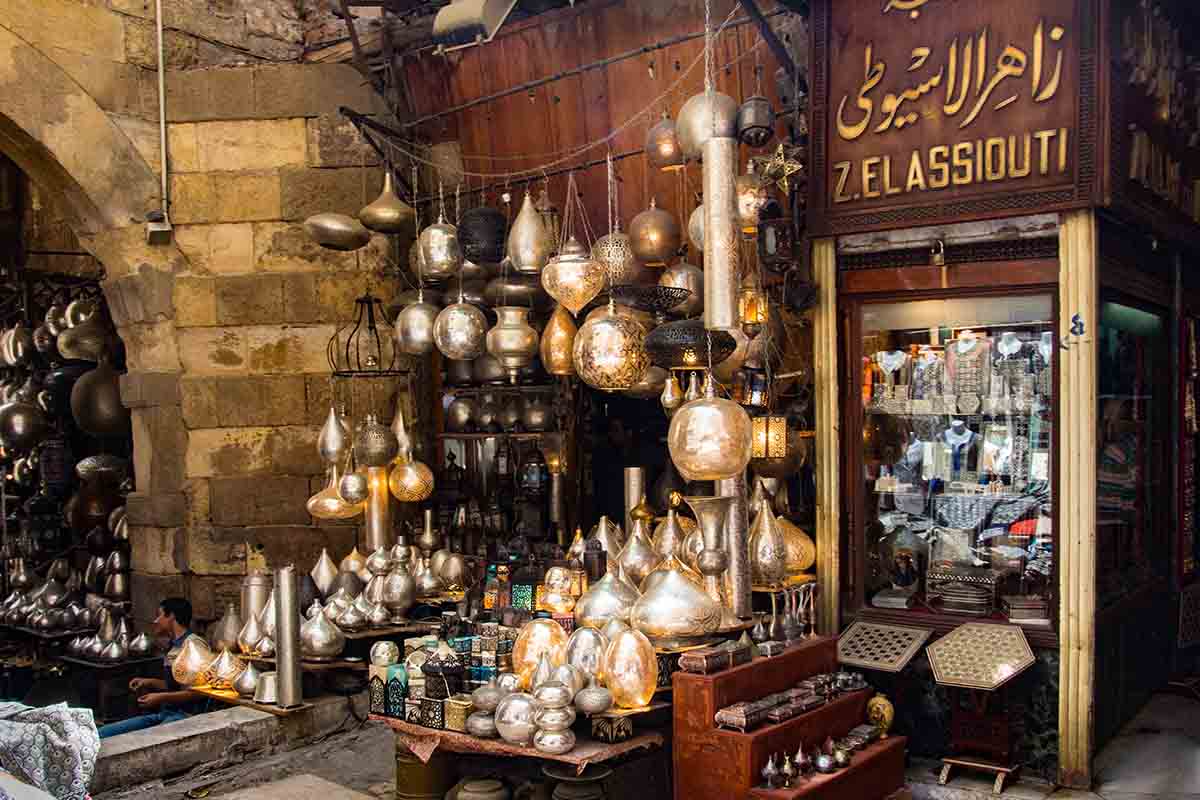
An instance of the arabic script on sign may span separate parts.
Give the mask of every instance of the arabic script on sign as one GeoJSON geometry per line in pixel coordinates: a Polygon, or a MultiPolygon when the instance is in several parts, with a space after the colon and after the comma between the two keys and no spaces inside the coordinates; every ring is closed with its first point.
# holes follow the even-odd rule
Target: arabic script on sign
{"type": "Polygon", "coordinates": [[[919,17],[921,8],[930,0],[887,0],[883,10],[885,14],[892,10],[907,11],[913,20],[919,17]]]}
{"type": "MultiPolygon", "coordinates": [[[[923,118],[933,118],[939,114],[959,120],[959,129],[966,129],[974,123],[988,106],[997,111],[1017,103],[1024,90],[1021,78],[1029,76],[1028,96],[1036,105],[1055,98],[1062,80],[1064,27],[1042,21],[1037,24],[1029,52],[1013,42],[1004,46],[993,60],[988,28],[955,37],[946,50],[942,63],[934,71],[930,62],[934,48],[924,45],[912,48],[904,75],[920,73],[921,79],[913,76],[909,85],[884,91],[880,99],[876,90],[888,75],[888,64],[874,57],[874,43],[868,42],[864,49],[864,78],[855,94],[842,97],[836,115],[837,133],[844,140],[853,142],[868,132],[882,134],[917,124],[923,118]]],[[[926,0],[889,0],[884,12],[893,8],[915,12],[926,0]]]]}

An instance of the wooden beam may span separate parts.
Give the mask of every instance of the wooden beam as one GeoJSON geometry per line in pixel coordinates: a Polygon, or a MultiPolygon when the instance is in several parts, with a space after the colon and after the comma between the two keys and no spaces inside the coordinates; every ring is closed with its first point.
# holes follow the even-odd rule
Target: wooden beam
{"type": "Polygon", "coordinates": [[[1097,229],[1093,210],[1064,213],[1060,230],[1059,339],[1065,346],[1058,349],[1058,477],[1056,494],[1058,537],[1060,671],[1059,690],[1059,784],[1078,789],[1090,789],[1093,730],[1096,594],[1096,461],[1098,286],[1097,229]]]}
{"type": "Polygon", "coordinates": [[[812,241],[813,278],[818,288],[818,302],[813,315],[816,450],[816,564],[819,595],[816,612],[819,632],[825,635],[837,635],[840,625],[840,467],[839,458],[840,424],[838,368],[837,277],[835,239],[827,238],[812,241]]]}

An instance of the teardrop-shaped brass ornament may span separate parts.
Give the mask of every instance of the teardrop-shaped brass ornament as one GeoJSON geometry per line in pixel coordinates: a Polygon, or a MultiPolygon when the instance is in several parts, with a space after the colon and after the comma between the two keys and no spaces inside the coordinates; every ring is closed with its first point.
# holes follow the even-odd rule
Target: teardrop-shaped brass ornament
{"type": "Polygon", "coordinates": [[[543,367],[549,374],[567,376],[575,374],[572,357],[574,340],[578,329],[565,308],[560,303],[556,308],[543,330],[540,343],[540,354],[543,367]]]}
{"type": "Polygon", "coordinates": [[[386,234],[396,234],[411,230],[415,220],[415,210],[395,194],[391,168],[385,168],[383,187],[379,196],[359,212],[358,219],[367,229],[386,234]]]}
{"type": "Polygon", "coordinates": [[[551,233],[547,228],[544,218],[538,211],[528,190],[524,197],[520,210],[509,231],[507,243],[507,254],[517,272],[528,274],[539,274],[549,261],[555,246],[551,233]]]}

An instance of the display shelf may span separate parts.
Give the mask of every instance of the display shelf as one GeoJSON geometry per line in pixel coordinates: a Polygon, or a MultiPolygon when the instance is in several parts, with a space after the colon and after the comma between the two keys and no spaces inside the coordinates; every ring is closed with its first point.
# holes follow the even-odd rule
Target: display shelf
{"type": "Polygon", "coordinates": [[[264,703],[256,702],[252,699],[241,697],[235,690],[221,690],[208,687],[190,687],[192,691],[214,700],[230,705],[247,707],[277,716],[284,717],[308,710],[314,706],[310,703],[303,703],[294,707],[284,708],[272,703],[264,703]]]}
{"type": "Polygon", "coordinates": [[[536,440],[554,432],[549,430],[542,432],[520,432],[477,433],[457,432],[445,432],[437,434],[437,438],[441,440],[480,441],[496,439],[508,439],[516,441],[525,441],[536,440]]]}
{"type": "Polygon", "coordinates": [[[370,718],[384,723],[393,729],[399,738],[424,761],[437,749],[458,753],[529,758],[571,764],[581,773],[590,763],[599,763],[636,750],[663,746],[664,738],[659,732],[645,732],[623,742],[609,744],[580,736],[573,750],[563,754],[542,753],[531,746],[525,747],[508,743],[501,739],[481,739],[464,733],[429,728],[393,718],[372,714],[370,718]]]}
{"type": "Polygon", "coordinates": [[[135,668],[150,663],[163,664],[163,655],[146,656],[139,658],[129,658],[116,662],[107,662],[97,661],[66,655],[57,655],[56,659],[62,662],[93,669],[108,670],[117,670],[135,668]]]}
{"type": "Polygon", "coordinates": [[[799,779],[792,788],[770,789],[763,787],[751,789],[749,797],[764,800],[794,800],[799,797],[808,800],[840,800],[845,797],[860,800],[882,800],[903,787],[906,737],[890,737],[872,743],[860,751],[854,752],[850,767],[828,774],[814,773],[799,779]]]}
{"type": "MultiPolygon", "coordinates": [[[[992,622],[1000,624],[1020,624],[1003,616],[998,610],[991,617],[982,618],[969,615],[949,613],[933,609],[923,605],[914,605],[912,608],[905,610],[864,607],[855,612],[854,618],[866,621],[931,629],[935,635],[941,636],[967,622],[992,622]]],[[[1054,627],[1043,623],[1039,626],[1032,625],[1022,626],[1031,645],[1036,648],[1057,648],[1059,644],[1058,634],[1054,627]]]]}
{"type": "Polygon", "coordinates": [[[506,383],[480,386],[460,386],[446,385],[441,388],[444,395],[475,395],[494,394],[498,395],[515,394],[527,394],[554,393],[560,388],[554,384],[525,384],[511,385],[506,383]]]}
{"type": "MultiPolygon", "coordinates": [[[[347,670],[365,673],[369,671],[369,664],[365,659],[353,661],[342,659],[335,659],[327,661],[315,661],[301,660],[300,665],[302,671],[309,672],[326,672],[338,670],[347,670]]],[[[274,668],[277,659],[258,656],[240,656],[245,660],[274,668]]]]}

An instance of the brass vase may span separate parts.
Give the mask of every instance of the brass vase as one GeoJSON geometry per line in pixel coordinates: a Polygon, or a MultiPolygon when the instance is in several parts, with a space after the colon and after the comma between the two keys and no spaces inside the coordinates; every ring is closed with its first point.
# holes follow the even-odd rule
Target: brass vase
{"type": "Polygon", "coordinates": [[[724,575],[729,563],[728,552],[723,538],[730,508],[734,501],[733,497],[686,497],[686,501],[696,515],[703,542],[703,548],[697,556],[696,567],[704,577],[705,592],[719,607],[721,614],[720,627],[730,627],[738,622],[732,614],[724,588],[724,575]]]}
{"type": "Polygon", "coordinates": [[[645,520],[638,519],[632,524],[630,535],[624,547],[619,554],[618,559],[626,574],[633,584],[639,586],[648,574],[656,568],[663,559],[661,555],[653,548],[646,533],[646,524],[645,520]]]}
{"type": "Polygon", "coordinates": [[[511,382],[515,384],[520,370],[530,364],[538,351],[539,339],[537,332],[528,323],[529,309],[515,306],[500,306],[495,309],[498,318],[495,326],[487,332],[486,340],[487,352],[497,358],[508,374],[511,382]]]}
{"type": "Polygon", "coordinates": [[[752,583],[758,587],[779,587],[786,575],[787,546],[783,534],[776,522],[768,500],[764,497],[760,502],[750,530],[749,547],[750,570],[752,583]]]}

